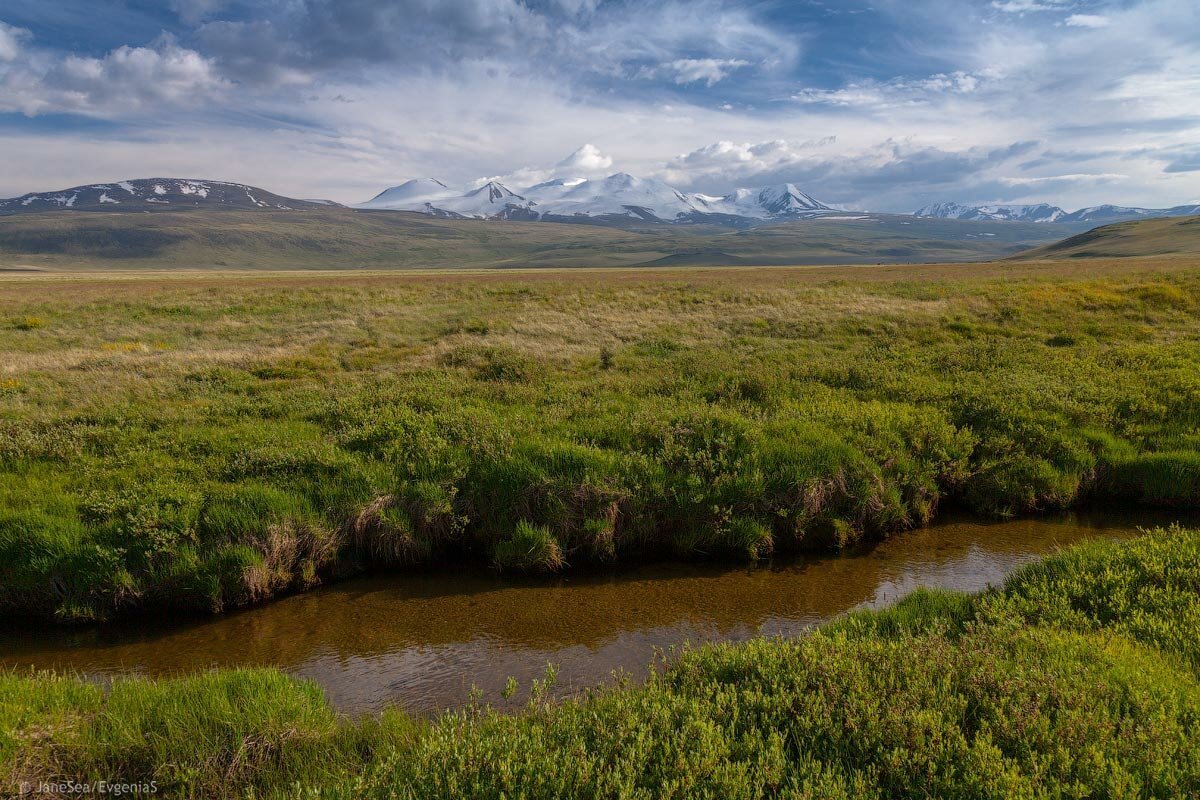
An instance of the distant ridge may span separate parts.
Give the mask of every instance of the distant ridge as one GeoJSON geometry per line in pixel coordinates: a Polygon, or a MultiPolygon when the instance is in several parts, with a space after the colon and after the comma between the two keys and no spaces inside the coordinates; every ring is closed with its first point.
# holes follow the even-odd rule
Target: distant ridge
{"type": "Polygon", "coordinates": [[[1019,259],[1098,258],[1113,258],[1200,254],[1200,216],[1189,216],[1137,220],[1106,225],[1018,255],[1019,259]]]}
{"type": "Polygon", "coordinates": [[[1088,207],[1069,213],[1058,207],[1043,203],[1024,205],[966,205],[950,202],[925,206],[913,213],[918,217],[965,220],[1012,221],[1043,223],[1088,223],[1101,224],[1120,221],[1162,217],[1176,217],[1200,214],[1200,205],[1186,205],[1163,209],[1155,209],[1119,206],[1110,204],[1088,207]]]}
{"type": "Polygon", "coordinates": [[[9,199],[0,200],[0,214],[32,213],[50,211],[140,211],[183,210],[192,208],[291,211],[339,205],[328,201],[295,199],[281,196],[260,188],[241,184],[209,180],[170,178],[146,178],[79,186],[57,191],[32,193],[9,199]]]}
{"type": "Polygon", "coordinates": [[[559,178],[516,190],[494,180],[471,190],[455,190],[433,178],[415,178],[385,190],[356,208],[411,211],[441,217],[471,219],[507,219],[582,222],[629,220],[673,224],[703,223],[732,224],[817,217],[839,210],[819,201],[789,183],[753,189],[738,189],[723,197],[685,193],[657,179],[641,178],[624,172],[597,179],[559,178]]]}

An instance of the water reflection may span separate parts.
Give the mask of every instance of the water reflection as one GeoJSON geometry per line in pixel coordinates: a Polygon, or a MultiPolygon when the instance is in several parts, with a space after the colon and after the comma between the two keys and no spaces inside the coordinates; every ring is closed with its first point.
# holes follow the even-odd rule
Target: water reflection
{"type": "Polygon", "coordinates": [[[413,711],[431,711],[462,703],[474,684],[494,701],[510,675],[526,686],[551,662],[560,666],[559,689],[565,693],[602,682],[618,669],[641,674],[656,648],[718,640],[740,640],[756,635],[793,635],[849,609],[890,603],[921,585],[973,591],[998,582],[1019,565],[1060,547],[1092,536],[1131,536],[1137,527],[1170,521],[1143,513],[1138,515],[1071,516],[999,523],[955,521],[896,537],[865,552],[737,569],[691,564],[649,565],[613,573],[575,574],[551,582],[485,573],[383,576],[358,579],[231,616],[180,625],[143,624],[70,631],[52,629],[0,633],[0,664],[66,668],[92,673],[131,671],[157,675],[212,666],[275,665],[320,682],[335,705],[348,712],[370,711],[394,703],[413,711]]]}

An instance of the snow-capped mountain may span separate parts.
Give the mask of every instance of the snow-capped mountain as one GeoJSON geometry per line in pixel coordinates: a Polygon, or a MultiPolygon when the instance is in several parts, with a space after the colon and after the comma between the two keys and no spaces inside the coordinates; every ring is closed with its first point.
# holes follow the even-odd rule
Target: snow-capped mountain
{"type": "Polygon", "coordinates": [[[1101,205],[1082,209],[1067,215],[1064,219],[1068,221],[1104,223],[1148,217],[1164,217],[1187,216],[1200,214],[1200,205],[1190,205],[1178,206],[1166,209],[1153,209],[1107,205],[1101,205]]]}
{"type": "Polygon", "coordinates": [[[927,206],[915,212],[914,216],[949,219],[1003,221],[1044,222],[1056,222],[1062,220],[1067,214],[1061,208],[1047,204],[965,206],[951,202],[927,206]]]}
{"type": "Polygon", "coordinates": [[[427,202],[454,197],[459,193],[437,180],[425,178],[414,178],[396,186],[387,189],[368,201],[357,206],[361,208],[370,208],[393,209],[402,206],[420,206],[427,202]]]}
{"type": "Polygon", "coordinates": [[[626,216],[652,221],[675,221],[697,211],[690,198],[662,181],[635,177],[626,173],[618,173],[602,179],[581,181],[570,186],[544,188],[530,194],[540,215],[558,218],[620,216],[626,216]]]}
{"type": "Polygon", "coordinates": [[[969,206],[951,202],[930,205],[916,211],[913,216],[949,219],[1062,223],[1091,223],[1100,224],[1151,217],[1186,216],[1200,214],[1200,205],[1187,205],[1164,209],[1153,209],[1104,205],[1085,208],[1069,213],[1058,207],[1047,204],[1015,205],[991,205],[969,206]]]}
{"type": "Polygon", "coordinates": [[[837,210],[816,200],[799,190],[794,184],[787,183],[758,189],[737,189],[725,196],[717,197],[697,194],[691,197],[701,213],[720,214],[760,219],[806,216],[837,210]]]}
{"type": "Polygon", "coordinates": [[[427,178],[415,179],[386,190],[358,208],[414,211],[437,216],[491,219],[537,219],[550,221],[599,220],[618,218],[668,223],[701,222],[707,219],[734,218],[755,221],[798,218],[823,214],[837,210],[814,199],[789,183],[757,189],[738,189],[724,197],[685,193],[659,180],[618,173],[601,179],[555,179],[515,191],[494,181],[471,191],[455,193],[439,181],[427,178]]]}
{"type": "Polygon", "coordinates": [[[278,210],[308,209],[331,204],[327,201],[309,201],[287,198],[252,186],[218,181],[168,178],[150,178],[80,186],[52,192],[31,193],[15,198],[0,200],[0,214],[64,210],[109,211],[132,211],[201,208],[220,208],[278,210]]]}

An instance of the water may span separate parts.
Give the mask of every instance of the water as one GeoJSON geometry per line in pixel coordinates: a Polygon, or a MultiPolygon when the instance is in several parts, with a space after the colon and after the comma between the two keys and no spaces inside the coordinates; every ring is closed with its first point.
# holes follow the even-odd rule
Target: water
{"type": "Polygon", "coordinates": [[[476,685],[488,701],[503,707],[500,692],[511,675],[525,688],[552,663],[559,665],[558,692],[566,694],[611,680],[614,669],[641,676],[657,648],[766,635],[792,636],[848,610],[890,604],[919,586],[975,591],[997,583],[1023,563],[1085,538],[1133,536],[1137,526],[1164,524],[1170,519],[1139,515],[1068,516],[1004,522],[952,521],[904,534],[862,552],[740,568],[698,564],[655,564],[605,573],[580,573],[553,580],[520,578],[483,572],[380,576],[357,579],[224,617],[181,623],[134,623],[74,630],[48,628],[0,631],[0,664],[73,669],[93,676],[126,672],[161,675],[218,666],[274,665],[322,684],[332,704],[349,713],[373,711],[392,704],[420,714],[462,704],[476,685]]]}

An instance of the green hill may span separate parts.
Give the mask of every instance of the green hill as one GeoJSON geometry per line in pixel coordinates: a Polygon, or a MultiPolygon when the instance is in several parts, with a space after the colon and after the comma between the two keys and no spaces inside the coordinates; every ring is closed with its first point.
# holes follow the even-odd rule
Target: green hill
{"type": "Polygon", "coordinates": [[[1200,216],[1173,218],[1158,218],[1125,222],[1099,227],[1019,255],[1022,259],[1095,258],[1183,255],[1200,254],[1200,216]]]}
{"type": "Polygon", "coordinates": [[[441,219],[414,213],[331,208],[299,212],[256,210],[196,210],[147,213],[48,212],[0,217],[0,269],[74,270],[145,269],[357,269],[484,268],[736,264],[906,263],[983,260],[1006,256],[1050,242],[1062,229],[1035,224],[968,222],[889,215],[861,215],[765,225],[744,231],[709,225],[634,224],[626,227],[555,223],[441,219]]]}

